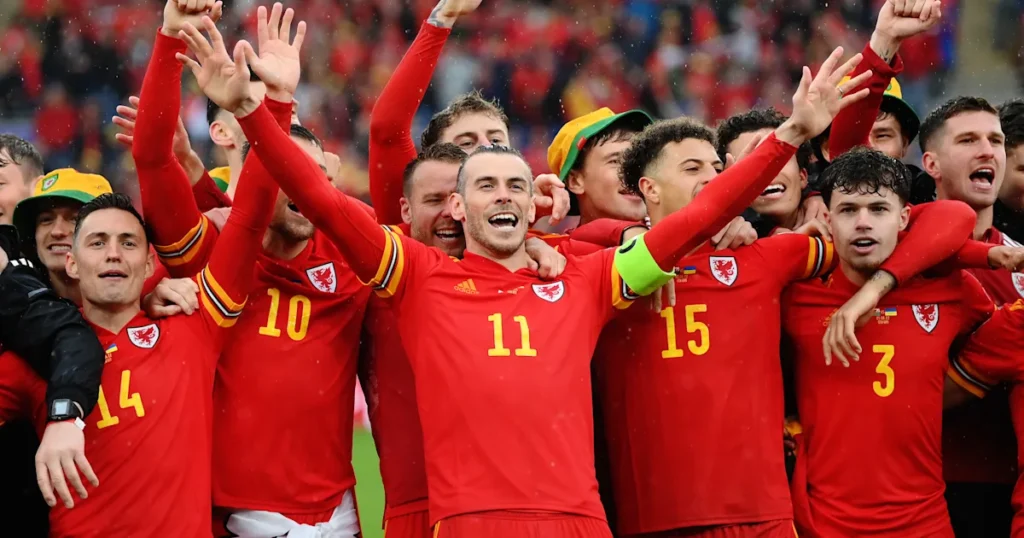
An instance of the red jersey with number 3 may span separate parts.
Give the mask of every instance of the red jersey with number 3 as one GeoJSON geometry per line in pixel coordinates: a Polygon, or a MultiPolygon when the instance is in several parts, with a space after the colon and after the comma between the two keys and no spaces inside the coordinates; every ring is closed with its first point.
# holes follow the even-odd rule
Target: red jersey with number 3
{"type": "Polygon", "coordinates": [[[511,272],[496,262],[467,252],[462,262],[389,231],[377,276],[372,283],[380,294],[393,296],[401,334],[415,375],[418,408],[423,430],[432,523],[454,515],[493,510],[540,510],[604,518],[595,479],[590,364],[601,329],[617,310],[628,306],[633,298],[613,266],[613,249],[582,258],[570,258],[563,275],[547,283],[530,270],[511,272]]]}
{"type": "Polygon", "coordinates": [[[990,315],[994,307],[978,281],[963,271],[944,278],[911,280],[883,298],[874,318],[856,332],[863,351],[859,361],[852,361],[847,369],[835,359],[826,367],[821,342],[832,314],[859,290],[838,270],[824,283],[817,281],[794,284],[784,296],[784,328],[795,346],[797,401],[803,430],[792,487],[795,518],[800,536],[871,536],[876,537],[953,536],[944,497],[942,446],[942,400],[950,346],[957,337],[970,331],[990,315]]]}
{"type": "Polygon", "coordinates": [[[613,320],[603,332],[596,352],[596,385],[602,402],[620,535],[631,535],[690,527],[787,519],[793,517],[780,439],[784,415],[779,345],[781,317],[778,299],[784,287],[797,279],[816,276],[832,267],[832,244],[802,235],[788,234],[760,240],[745,249],[714,251],[708,248],[680,261],[676,287],[677,304],[658,313],[639,305],[613,320]]]}

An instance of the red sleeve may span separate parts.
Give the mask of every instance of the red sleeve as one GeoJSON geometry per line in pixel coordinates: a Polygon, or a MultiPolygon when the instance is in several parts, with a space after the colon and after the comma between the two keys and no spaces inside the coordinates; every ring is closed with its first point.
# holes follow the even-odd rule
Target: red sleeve
{"type": "Polygon", "coordinates": [[[144,216],[153,233],[154,247],[161,260],[174,277],[191,277],[198,273],[206,263],[213,248],[217,233],[199,210],[186,173],[173,155],[172,142],[180,107],[181,65],[175,57],[175,53],[188,51],[186,44],[181,40],[163,35],[158,31],[150,61],[143,81],[132,153],[137,169],[144,216]]]}
{"type": "Polygon", "coordinates": [[[750,248],[754,248],[764,259],[764,267],[774,268],[767,274],[781,278],[781,282],[785,284],[798,280],[816,277],[829,273],[838,265],[838,258],[835,254],[833,244],[820,238],[794,233],[787,233],[773,236],[756,241],[750,248]]]}
{"type": "Polygon", "coordinates": [[[40,406],[45,407],[45,395],[46,383],[38,377],[26,362],[12,352],[4,352],[0,357],[0,424],[14,419],[34,417],[40,406]]]}
{"type": "Polygon", "coordinates": [[[582,257],[578,256],[571,257],[568,263],[580,263],[584,272],[590,279],[591,289],[597,292],[598,306],[605,320],[611,319],[614,314],[629,307],[639,297],[626,285],[614,264],[615,248],[601,248],[600,250],[582,257]]]}
{"type": "Polygon", "coordinates": [[[246,136],[274,179],[308,219],[332,240],[361,281],[372,286],[380,295],[395,295],[404,279],[405,264],[409,249],[397,234],[378,224],[355,200],[334,188],[318,165],[274,125],[274,121],[266,107],[262,105],[257,111],[239,120],[246,136]]]}
{"type": "Polygon", "coordinates": [[[369,179],[372,204],[381,223],[388,224],[400,224],[402,220],[399,200],[403,194],[403,177],[405,167],[416,157],[417,151],[411,136],[411,127],[417,110],[423,99],[444,45],[450,33],[450,29],[438,28],[424,21],[418,35],[392,75],[375,104],[371,113],[369,131],[369,179]]]}
{"type": "Polygon", "coordinates": [[[723,172],[703,189],[690,204],[669,216],[645,234],[646,244],[652,256],[664,271],[671,271],[679,259],[703,243],[751,204],[771,182],[795,153],[797,148],[777,139],[773,133],[761,143],[755,151],[723,172]]]}
{"type": "Polygon", "coordinates": [[[961,302],[965,315],[960,331],[961,334],[967,334],[975,330],[978,326],[991,317],[996,309],[994,302],[983,286],[973,275],[966,271],[960,271],[963,297],[961,302]]]}
{"type": "Polygon", "coordinates": [[[962,351],[952,362],[948,375],[962,387],[979,397],[984,397],[996,384],[1006,381],[1019,382],[1024,381],[1024,301],[1019,299],[1014,303],[1005,305],[971,335],[962,351]]]}
{"type": "Polygon", "coordinates": [[[976,220],[976,213],[966,204],[959,201],[941,200],[912,207],[909,226],[892,254],[880,268],[894,276],[898,283],[902,283],[915,276],[937,265],[944,260],[954,255],[972,235],[976,220]]]}
{"type": "MultiPolygon", "coordinates": [[[[218,327],[229,327],[234,324],[240,314],[251,287],[258,254],[262,248],[262,239],[271,220],[278,191],[278,187],[264,166],[258,153],[251,152],[244,162],[230,215],[211,254],[209,263],[197,277],[200,289],[200,302],[204,307],[203,314],[218,327]]],[[[268,98],[260,108],[266,110],[273,130],[285,137],[288,143],[295,146],[282,128],[290,122],[291,103],[279,103],[268,98]]]]}
{"type": "Polygon", "coordinates": [[[210,176],[208,171],[204,170],[201,179],[192,187],[193,195],[200,212],[205,213],[213,209],[232,206],[230,198],[218,188],[216,183],[210,176]]]}
{"type": "Polygon", "coordinates": [[[863,59],[850,76],[855,77],[871,68],[873,74],[866,83],[850,92],[859,91],[865,87],[869,88],[869,96],[839,112],[833,122],[829,136],[829,156],[831,161],[856,146],[869,146],[871,129],[879,113],[884,94],[892,79],[903,71],[903,61],[897,54],[893,61],[893,66],[887,63],[867,44],[862,52],[863,59]]]}
{"type": "Polygon", "coordinates": [[[647,228],[641,222],[621,221],[613,219],[598,219],[582,225],[573,230],[569,234],[573,239],[602,246],[608,248],[620,246],[623,242],[623,236],[626,230],[636,227],[647,228]]]}

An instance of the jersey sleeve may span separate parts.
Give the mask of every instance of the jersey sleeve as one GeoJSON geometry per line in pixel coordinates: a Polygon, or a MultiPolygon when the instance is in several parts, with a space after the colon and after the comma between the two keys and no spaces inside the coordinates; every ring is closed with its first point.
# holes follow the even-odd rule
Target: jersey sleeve
{"type": "MultiPolygon", "coordinates": [[[[265,167],[259,154],[251,151],[245,161],[239,177],[233,206],[208,264],[197,277],[204,317],[215,327],[230,327],[237,321],[251,288],[258,254],[262,247],[262,240],[271,219],[278,189],[265,167]]],[[[278,103],[268,98],[260,108],[266,110],[273,129],[287,137],[283,128],[291,121],[284,119],[286,114],[290,117],[291,103],[278,103]]]]}
{"type": "Polygon", "coordinates": [[[750,247],[755,249],[764,260],[763,268],[767,270],[766,276],[774,276],[780,278],[783,284],[795,281],[821,276],[833,270],[838,264],[838,258],[835,253],[833,244],[820,238],[794,233],[786,233],[759,240],[750,247]]]}
{"type": "Polygon", "coordinates": [[[382,91],[371,112],[369,131],[369,179],[372,204],[381,223],[388,224],[397,224],[402,222],[399,199],[403,196],[404,168],[416,157],[417,151],[411,135],[411,127],[417,110],[423,100],[450,29],[436,27],[424,21],[417,36],[382,91]]]}
{"type": "Polygon", "coordinates": [[[5,352],[0,355],[0,424],[12,420],[22,418],[31,418],[45,406],[43,398],[46,388],[45,382],[31,370],[28,364],[12,352],[5,352]]]}
{"type": "Polygon", "coordinates": [[[899,284],[928,270],[957,253],[972,234],[976,220],[976,214],[968,205],[959,201],[943,200],[914,206],[911,210],[910,221],[906,232],[900,240],[895,250],[880,268],[891,274],[899,284]]]}
{"type": "Polygon", "coordinates": [[[223,193],[210,175],[208,171],[204,170],[202,176],[198,182],[192,187],[193,195],[200,212],[205,213],[213,209],[231,207],[231,201],[224,192],[223,193]]]}
{"type": "Polygon", "coordinates": [[[701,191],[690,204],[670,215],[645,234],[646,244],[651,256],[662,270],[670,272],[679,259],[703,243],[751,204],[778,174],[795,153],[797,148],[776,138],[774,132],[748,156],[724,171],[701,191]]]}
{"type": "Polygon", "coordinates": [[[867,87],[870,95],[860,101],[840,111],[833,121],[829,136],[829,152],[831,161],[855,147],[869,145],[871,129],[879,113],[885,92],[894,77],[902,71],[904,66],[901,58],[897,54],[891,65],[887,63],[867,44],[862,51],[863,59],[849,76],[854,77],[868,70],[872,70],[872,75],[865,84],[851,91],[853,93],[867,87]]]}
{"type": "Polygon", "coordinates": [[[612,219],[598,219],[582,225],[573,230],[568,234],[572,239],[601,246],[606,248],[619,246],[623,244],[623,236],[627,230],[638,227],[646,229],[645,225],[639,222],[623,221],[612,219]]]}
{"type": "Polygon", "coordinates": [[[581,265],[591,284],[591,288],[597,295],[597,305],[605,320],[609,319],[617,312],[629,308],[640,296],[632,291],[623,279],[615,265],[615,249],[607,248],[585,256],[576,256],[572,259],[581,265]]]}
{"type": "Polygon", "coordinates": [[[976,396],[983,397],[999,382],[1017,382],[1024,381],[1024,300],[1018,299],[1015,303],[1007,304],[996,312],[970,336],[961,352],[953,359],[948,376],[959,385],[976,396]]]}
{"type": "Polygon", "coordinates": [[[990,318],[996,309],[994,301],[977,278],[967,271],[961,271],[962,307],[964,311],[964,318],[960,330],[960,334],[967,334],[973,331],[981,324],[990,318]]]}
{"type": "Polygon", "coordinates": [[[197,206],[187,174],[173,154],[172,143],[180,108],[180,92],[182,67],[175,57],[175,53],[187,53],[187,46],[182,40],[164,35],[158,31],[149,64],[143,81],[132,153],[137,170],[143,213],[153,233],[154,247],[160,259],[174,277],[192,277],[205,265],[213,248],[217,233],[197,206]]]}

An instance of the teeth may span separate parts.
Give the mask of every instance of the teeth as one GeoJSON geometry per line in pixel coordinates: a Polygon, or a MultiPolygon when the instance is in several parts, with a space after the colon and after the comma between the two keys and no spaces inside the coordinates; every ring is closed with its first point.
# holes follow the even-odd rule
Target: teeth
{"type": "Polygon", "coordinates": [[[70,247],[66,245],[51,245],[48,249],[53,252],[66,252],[70,251],[70,247]]]}
{"type": "Polygon", "coordinates": [[[442,238],[455,238],[459,236],[458,232],[451,230],[440,230],[435,232],[435,235],[442,238]]]}
{"type": "Polygon", "coordinates": [[[518,222],[517,216],[507,213],[497,214],[493,216],[487,221],[493,225],[501,227],[514,227],[518,222]]]}
{"type": "Polygon", "coordinates": [[[784,185],[772,185],[767,188],[760,194],[767,195],[785,192],[786,189],[784,185]]]}

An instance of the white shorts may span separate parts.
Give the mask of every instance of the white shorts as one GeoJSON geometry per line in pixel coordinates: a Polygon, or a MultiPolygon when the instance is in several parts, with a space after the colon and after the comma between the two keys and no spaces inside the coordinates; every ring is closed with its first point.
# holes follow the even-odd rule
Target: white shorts
{"type": "Polygon", "coordinates": [[[258,511],[240,511],[230,514],[226,524],[227,530],[242,538],[353,538],[359,535],[360,529],[358,516],[355,505],[353,491],[349,490],[345,492],[341,503],[334,511],[329,521],[312,525],[300,524],[276,512],[258,511]]]}

